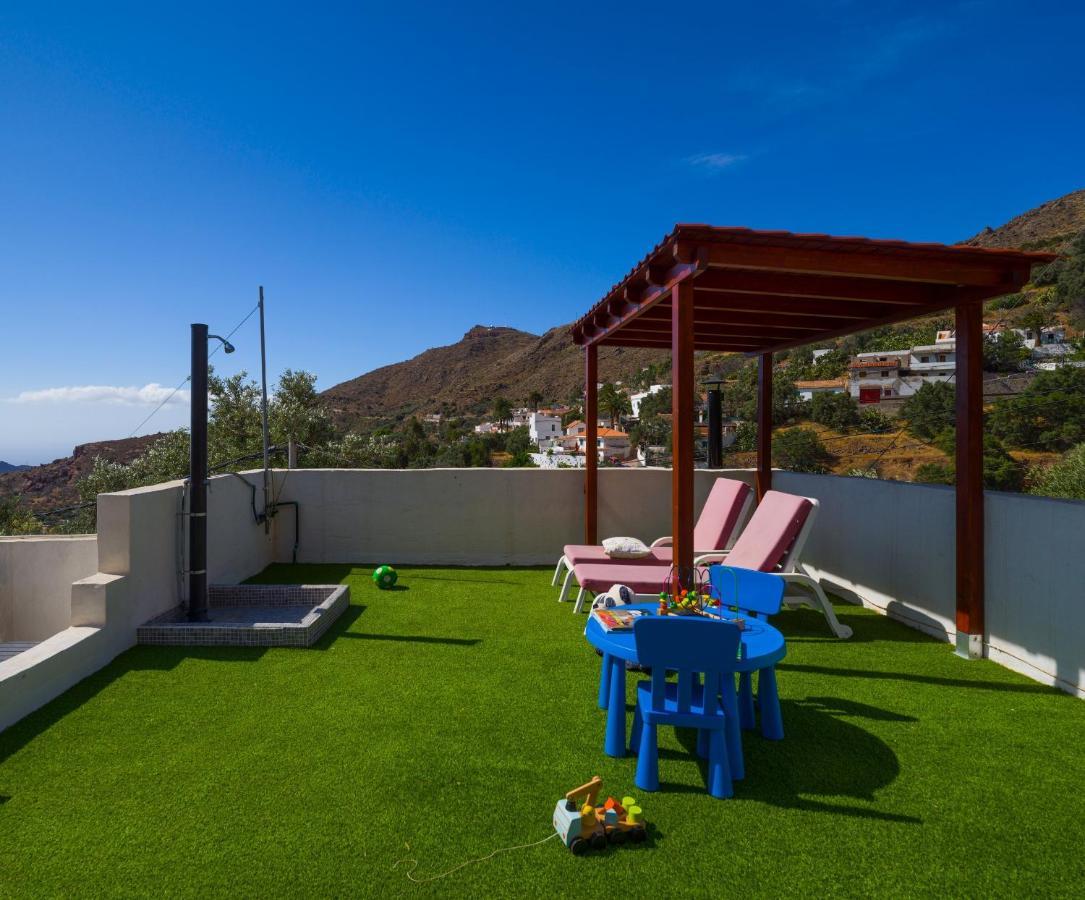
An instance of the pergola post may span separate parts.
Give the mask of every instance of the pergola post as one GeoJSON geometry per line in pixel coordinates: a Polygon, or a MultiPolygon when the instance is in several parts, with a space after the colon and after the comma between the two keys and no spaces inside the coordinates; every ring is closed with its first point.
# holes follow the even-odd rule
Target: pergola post
{"type": "Polygon", "coordinates": [[[694,468],[693,449],[694,427],[694,383],[693,374],[694,352],[694,323],[693,288],[691,282],[683,281],[673,287],[671,292],[672,382],[672,517],[673,563],[682,575],[691,574],[694,557],[693,536],[694,528],[694,468]]]}
{"type": "Polygon", "coordinates": [[[982,657],[984,629],[984,524],[982,369],[983,343],[981,303],[958,304],[956,313],[956,652],[969,659],[982,657]]]}
{"type": "Polygon", "coordinates": [[[757,386],[757,461],[756,484],[757,498],[759,502],[772,487],[772,472],[771,449],[773,417],[773,353],[761,353],[758,357],[757,386]]]}
{"type": "Polygon", "coordinates": [[[598,543],[598,365],[597,345],[590,344],[585,347],[585,400],[584,407],[585,439],[585,479],[584,483],[585,501],[584,532],[585,544],[592,545],[598,543]]]}

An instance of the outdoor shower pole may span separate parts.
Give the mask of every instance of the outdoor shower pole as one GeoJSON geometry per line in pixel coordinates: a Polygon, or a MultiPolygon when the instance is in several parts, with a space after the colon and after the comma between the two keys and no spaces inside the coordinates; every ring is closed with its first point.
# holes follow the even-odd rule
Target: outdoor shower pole
{"type": "Polygon", "coordinates": [[[191,390],[190,447],[189,562],[188,584],[189,590],[188,620],[194,622],[207,621],[207,473],[208,463],[207,428],[208,406],[208,326],[204,324],[191,324],[191,390]]]}
{"type": "Polygon", "coordinates": [[[721,381],[709,380],[705,382],[707,389],[708,455],[708,467],[712,469],[722,468],[722,430],[721,381]]]}
{"type": "Polygon", "coordinates": [[[270,527],[269,510],[270,486],[269,481],[269,439],[266,362],[264,292],[262,286],[259,286],[259,311],[261,362],[262,405],[261,409],[262,421],[263,479],[263,506],[265,535],[269,532],[270,527]]]}

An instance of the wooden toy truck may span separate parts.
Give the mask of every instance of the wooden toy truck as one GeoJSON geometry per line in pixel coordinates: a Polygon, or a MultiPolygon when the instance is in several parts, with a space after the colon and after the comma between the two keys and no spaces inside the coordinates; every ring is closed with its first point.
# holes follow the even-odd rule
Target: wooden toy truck
{"type": "Polygon", "coordinates": [[[647,838],[646,824],[641,815],[641,810],[633,798],[627,797],[620,803],[610,796],[603,805],[595,805],[603,782],[599,776],[594,776],[589,782],[568,792],[556,805],[553,818],[554,827],[565,845],[575,854],[580,855],[591,849],[601,849],[609,843],[620,844],[627,841],[642,842],[647,838]]]}

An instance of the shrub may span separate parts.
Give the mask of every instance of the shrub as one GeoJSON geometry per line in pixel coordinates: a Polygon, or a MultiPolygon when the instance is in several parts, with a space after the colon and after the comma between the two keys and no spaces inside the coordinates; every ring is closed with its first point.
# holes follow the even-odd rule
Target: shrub
{"type": "Polygon", "coordinates": [[[825,393],[814,394],[810,404],[812,420],[817,423],[841,431],[845,430],[858,424],[860,419],[858,404],[846,393],[833,394],[825,393]]]}
{"type": "Polygon", "coordinates": [[[833,458],[820,440],[816,432],[808,428],[793,428],[776,435],[773,441],[773,459],[780,467],[793,471],[815,473],[823,473],[828,471],[828,464],[833,458]]]}
{"type": "Polygon", "coordinates": [[[1081,443],[1066,453],[1060,461],[1038,473],[1029,489],[1031,494],[1070,499],[1085,500],[1085,443],[1081,443]]]}
{"type": "Polygon", "coordinates": [[[887,433],[893,429],[893,424],[891,419],[887,415],[872,407],[868,407],[861,410],[859,414],[859,427],[862,431],[875,434],[882,434],[887,433]]]}
{"type": "Polygon", "coordinates": [[[901,409],[901,415],[908,423],[908,429],[911,434],[924,440],[932,440],[940,433],[954,426],[955,420],[955,390],[952,384],[944,382],[930,382],[922,385],[914,395],[906,399],[901,409]]]}

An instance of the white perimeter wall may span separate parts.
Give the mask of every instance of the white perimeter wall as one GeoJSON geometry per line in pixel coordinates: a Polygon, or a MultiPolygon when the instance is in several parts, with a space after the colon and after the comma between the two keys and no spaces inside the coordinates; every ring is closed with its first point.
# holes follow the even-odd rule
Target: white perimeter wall
{"type": "MultiPolygon", "coordinates": [[[[955,641],[955,497],[953,488],[868,479],[775,472],[775,488],[820,499],[819,519],[802,557],[841,595],[871,605],[944,640],[955,641]]],[[[1085,697],[1085,503],[987,491],[985,498],[986,653],[991,659],[1034,678],[1085,697]]]]}
{"type": "Polygon", "coordinates": [[[41,641],[69,627],[72,583],[97,571],[97,539],[95,535],[46,536],[0,537],[0,641],[41,641]]]}
{"type": "MultiPolygon", "coordinates": [[[[349,470],[310,470],[276,471],[275,482],[281,500],[299,501],[301,521],[298,561],[318,563],[388,562],[392,564],[525,565],[556,563],[564,545],[583,541],[583,470],[493,469],[349,470]]],[[[670,533],[671,470],[606,468],[599,471],[599,536],[633,535],[648,541],[670,533]]],[[[294,539],[292,510],[283,509],[276,520],[276,559],[289,561],[294,539]]],[[[698,509],[704,501],[714,479],[722,474],[752,483],[752,473],[743,469],[724,472],[697,471],[695,484],[698,509]]]]}

